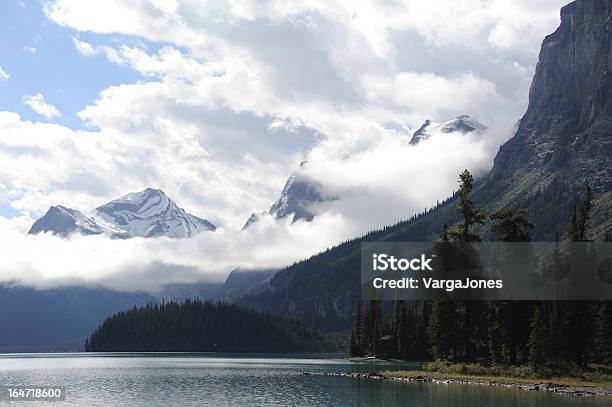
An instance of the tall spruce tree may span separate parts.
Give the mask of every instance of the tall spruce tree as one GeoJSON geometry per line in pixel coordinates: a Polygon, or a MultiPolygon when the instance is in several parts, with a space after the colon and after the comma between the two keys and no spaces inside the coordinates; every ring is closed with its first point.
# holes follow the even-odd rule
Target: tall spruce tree
{"type": "Polygon", "coordinates": [[[447,299],[436,300],[432,303],[427,332],[428,343],[430,352],[434,359],[449,360],[455,360],[457,355],[456,336],[456,317],[455,302],[447,299]]]}
{"type": "MultiPolygon", "coordinates": [[[[603,301],[599,307],[596,322],[596,334],[595,338],[596,360],[602,363],[612,364],[612,301],[603,301]]],[[[612,231],[606,231],[604,241],[607,242],[612,242],[612,231]]]]}
{"type": "Polygon", "coordinates": [[[400,331],[403,322],[405,310],[405,306],[404,301],[396,300],[393,318],[393,325],[392,329],[393,331],[394,349],[395,357],[399,359],[403,359],[402,337],[401,339],[400,331]]]}
{"type": "Polygon", "coordinates": [[[354,357],[359,357],[364,355],[363,341],[362,332],[362,306],[360,301],[357,301],[355,308],[355,314],[349,342],[349,356],[354,357]]]}
{"type": "Polygon", "coordinates": [[[573,206],[568,231],[568,236],[571,242],[580,242],[580,227],[579,223],[578,206],[573,206]]]}
{"type": "Polygon", "coordinates": [[[580,210],[580,229],[579,242],[588,242],[589,240],[587,235],[589,227],[589,223],[592,209],[593,193],[591,188],[588,182],[585,186],[584,198],[580,210]]]}
{"type": "MultiPolygon", "coordinates": [[[[457,319],[455,330],[459,340],[458,347],[466,358],[486,357],[486,348],[487,328],[486,324],[487,308],[485,302],[473,300],[471,301],[453,301],[457,312],[463,318],[457,319]]],[[[474,228],[485,223],[486,217],[485,211],[476,204],[473,198],[473,175],[466,169],[459,176],[460,187],[457,193],[456,209],[462,220],[457,227],[449,231],[448,234],[452,240],[465,243],[480,242],[481,238],[474,228]]],[[[455,349],[456,354],[459,355],[459,350],[455,349]]]]}
{"type": "Polygon", "coordinates": [[[547,325],[542,316],[541,308],[538,306],[535,310],[533,318],[531,322],[531,330],[528,343],[529,355],[529,361],[533,366],[540,367],[546,362],[548,357],[547,350],[547,345],[549,341],[549,338],[547,330],[547,325]]]}
{"type": "MultiPolygon", "coordinates": [[[[529,322],[523,316],[533,314],[533,306],[531,302],[523,301],[496,301],[491,304],[489,328],[489,355],[493,363],[517,363],[527,353],[526,346],[530,330],[529,322]]],[[[489,215],[492,221],[491,230],[496,236],[498,241],[505,242],[529,242],[531,238],[531,230],[535,226],[528,220],[528,213],[526,209],[515,207],[505,207],[489,215]]],[[[512,264],[515,270],[528,270],[530,266],[531,253],[528,247],[522,246],[509,245],[504,251],[506,265],[512,264]]]]}
{"type": "Polygon", "coordinates": [[[364,317],[363,332],[364,343],[363,341],[364,352],[373,356],[377,355],[379,348],[379,342],[381,337],[383,325],[382,313],[380,303],[378,300],[371,300],[368,305],[366,313],[364,317]]]}
{"type": "MultiPolygon", "coordinates": [[[[455,315],[457,306],[457,303],[447,298],[433,300],[429,304],[431,311],[428,316],[427,323],[427,328],[425,333],[426,343],[429,350],[434,359],[440,359],[451,360],[456,354],[456,334],[458,330],[458,320],[455,315]]],[[[439,256],[444,257],[448,256],[446,244],[450,242],[450,232],[447,224],[445,223],[439,239],[444,244],[439,247],[439,256]]],[[[441,258],[441,260],[444,264],[448,259],[441,258]]],[[[423,307],[425,312],[428,307],[423,307]]]]}
{"type": "MultiPolygon", "coordinates": [[[[564,316],[564,322],[561,329],[562,335],[560,342],[560,350],[565,356],[568,361],[573,362],[580,366],[586,365],[589,352],[590,338],[585,333],[592,329],[593,315],[592,316],[593,304],[587,301],[567,301],[561,306],[564,316]]],[[[568,231],[568,236],[572,242],[588,242],[588,230],[592,207],[593,194],[590,185],[586,184],[582,202],[573,208],[570,225],[568,231]]]]}
{"type": "Polygon", "coordinates": [[[509,347],[510,341],[508,329],[509,325],[507,321],[509,310],[508,301],[494,301],[489,308],[488,329],[488,357],[491,364],[498,365],[508,365],[511,361],[511,353],[509,347]]]}
{"type": "Polygon", "coordinates": [[[588,235],[589,223],[592,210],[593,193],[590,184],[586,183],[582,201],[580,204],[573,207],[570,224],[568,231],[568,236],[572,242],[589,242],[588,235]]]}
{"type": "Polygon", "coordinates": [[[449,233],[454,240],[464,242],[477,242],[481,240],[479,235],[473,232],[472,228],[477,225],[483,225],[486,219],[486,214],[483,209],[477,206],[472,198],[473,186],[473,175],[466,169],[460,174],[459,179],[460,186],[457,194],[456,209],[462,219],[457,228],[450,231],[449,233]]]}
{"type": "Polygon", "coordinates": [[[600,303],[596,319],[596,328],[594,341],[595,349],[595,361],[600,363],[611,364],[612,362],[612,301],[604,301],[600,303]]]}
{"type": "Polygon", "coordinates": [[[355,357],[359,356],[358,346],[357,343],[354,329],[352,329],[350,333],[349,344],[348,353],[350,358],[351,357],[355,357]]]}

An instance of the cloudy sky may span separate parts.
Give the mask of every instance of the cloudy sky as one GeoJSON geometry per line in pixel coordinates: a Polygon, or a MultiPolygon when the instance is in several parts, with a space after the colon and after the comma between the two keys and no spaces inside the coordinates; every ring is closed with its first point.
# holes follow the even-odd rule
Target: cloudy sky
{"type": "Polygon", "coordinates": [[[127,268],[145,270],[152,264],[178,264],[189,272],[227,270],[236,264],[279,265],[307,256],[340,240],[403,218],[448,196],[456,185],[456,172],[466,166],[479,175],[489,170],[495,152],[526,108],[528,90],[542,39],[559,25],[559,9],[566,1],[553,0],[325,1],[76,0],[22,1],[0,3],[0,187],[0,240],[14,247],[13,254],[0,262],[0,282],[25,278],[30,282],[62,269],[63,276],[81,280],[102,275],[109,281],[127,268]],[[45,236],[36,238],[23,236],[33,221],[56,203],[87,211],[116,197],[148,187],[161,188],[183,208],[220,226],[219,233],[179,245],[175,242],[99,242],[97,237],[67,242],[45,236]],[[246,236],[237,232],[251,213],[267,209],[278,196],[286,180],[304,158],[309,160],[312,175],[348,195],[310,225],[265,222],[246,236]],[[490,128],[484,139],[453,137],[411,149],[406,144],[424,120],[446,121],[460,114],[472,115],[490,128]],[[75,253],[90,253],[93,245],[102,259],[114,253],[117,264],[100,261],[95,270],[83,270],[81,259],[62,264],[58,252],[75,253]],[[34,249],[41,254],[38,264],[26,258],[34,249]],[[212,251],[226,253],[213,261],[212,251]],[[139,256],[133,257],[133,244],[138,246],[139,256]]]}

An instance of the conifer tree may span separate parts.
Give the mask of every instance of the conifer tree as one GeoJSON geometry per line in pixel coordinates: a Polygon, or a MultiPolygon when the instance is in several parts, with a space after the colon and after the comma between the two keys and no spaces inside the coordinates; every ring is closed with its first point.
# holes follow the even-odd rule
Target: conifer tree
{"type": "Polygon", "coordinates": [[[429,322],[427,330],[427,334],[429,349],[434,359],[453,360],[456,354],[456,345],[455,341],[456,335],[455,326],[456,322],[455,309],[455,303],[447,299],[433,301],[429,318],[429,322]]]}
{"type": "Polygon", "coordinates": [[[488,328],[488,345],[487,343],[489,361],[493,364],[500,364],[507,365],[511,362],[509,347],[510,340],[509,336],[507,319],[508,309],[508,305],[507,301],[497,301],[493,303],[489,309],[488,328]]]}
{"type": "Polygon", "coordinates": [[[571,241],[576,242],[589,242],[588,235],[589,224],[592,208],[593,194],[590,185],[587,183],[585,187],[585,191],[583,197],[583,201],[578,205],[573,207],[570,225],[568,230],[568,234],[571,241]]]}
{"type": "MultiPolygon", "coordinates": [[[[567,301],[562,307],[564,314],[564,322],[562,328],[562,337],[560,340],[560,351],[564,353],[566,359],[579,365],[583,366],[586,364],[589,351],[589,336],[583,334],[592,328],[592,303],[585,301],[567,301]]],[[[572,242],[588,242],[588,229],[592,206],[593,194],[590,186],[586,183],[583,199],[581,203],[573,208],[568,234],[572,242]]]]}
{"type": "Polygon", "coordinates": [[[362,308],[361,303],[362,302],[358,301],[355,308],[355,315],[351,332],[349,343],[349,356],[354,357],[363,356],[364,352],[363,351],[362,323],[362,308]]]}
{"type": "Polygon", "coordinates": [[[396,301],[395,317],[395,324],[394,329],[395,335],[396,357],[400,359],[407,359],[410,352],[413,346],[410,333],[411,317],[404,301],[396,301]]]}
{"type": "Polygon", "coordinates": [[[572,209],[570,224],[568,230],[568,234],[570,241],[575,242],[580,242],[580,231],[578,213],[578,209],[575,205],[572,209]]]}
{"type": "Polygon", "coordinates": [[[393,329],[394,346],[394,350],[396,358],[401,358],[402,351],[401,347],[400,328],[402,324],[402,320],[404,317],[404,305],[403,301],[396,300],[393,318],[393,324],[392,331],[393,329]]]}
{"type": "Polygon", "coordinates": [[[352,329],[350,333],[349,344],[349,350],[348,348],[349,357],[355,357],[359,356],[358,346],[357,343],[354,329],[352,329]]]}
{"type": "MultiPolygon", "coordinates": [[[[462,322],[457,321],[456,334],[462,344],[456,348],[461,347],[466,357],[476,357],[478,352],[483,353],[486,342],[487,330],[486,325],[486,305],[480,301],[456,301],[454,304],[457,312],[462,315],[462,322]]],[[[486,217],[485,211],[477,206],[472,196],[473,188],[473,175],[466,169],[459,176],[460,187],[457,193],[456,209],[462,220],[456,228],[448,231],[448,236],[455,241],[468,243],[481,241],[479,234],[472,230],[475,226],[484,224],[486,217]]]]}
{"type": "Polygon", "coordinates": [[[578,241],[583,242],[589,241],[587,237],[587,233],[589,226],[590,216],[592,208],[592,204],[593,196],[592,190],[588,182],[585,187],[584,197],[580,212],[580,217],[579,230],[580,232],[578,241]]]}
{"type": "Polygon", "coordinates": [[[534,366],[541,366],[546,361],[548,356],[546,351],[546,347],[548,343],[548,334],[546,325],[542,315],[541,309],[538,305],[535,310],[531,325],[531,331],[529,337],[528,347],[529,351],[529,362],[534,366]]]}
{"type": "Polygon", "coordinates": [[[449,233],[455,240],[463,242],[475,242],[480,241],[480,237],[470,229],[476,225],[480,225],[484,224],[486,217],[484,210],[476,205],[472,198],[473,186],[473,177],[467,169],[460,174],[460,186],[457,194],[456,211],[462,216],[462,222],[458,225],[456,229],[450,231],[449,233]]]}
{"type": "Polygon", "coordinates": [[[412,309],[412,315],[414,315],[413,321],[414,339],[414,353],[417,358],[424,359],[429,357],[428,349],[427,330],[429,323],[430,307],[428,303],[424,301],[421,311],[418,315],[416,309],[412,309]]]}
{"type": "MultiPolygon", "coordinates": [[[[529,323],[524,316],[532,313],[532,304],[526,301],[514,302],[510,305],[509,301],[496,301],[491,306],[492,319],[489,326],[489,354],[493,361],[499,363],[516,363],[521,356],[527,353],[525,348],[530,332],[529,323]]],[[[535,226],[529,221],[527,210],[522,208],[514,207],[505,207],[491,214],[490,217],[493,222],[491,229],[499,241],[506,242],[527,242],[531,240],[531,230],[535,226]]],[[[528,247],[509,245],[504,252],[507,257],[505,263],[512,266],[514,270],[520,271],[530,269],[531,252],[528,247]]]]}
{"type": "Polygon", "coordinates": [[[506,207],[495,212],[490,215],[491,220],[495,222],[491,228],[499,237],[498,241],[507,242],[527,242],[531,240],[530,231],[534,226],[528,219],[527,209],[515,207],[506,207]]]}
{"type": "Polygon", "coordinates": [[[449,228],[447,223],[445,223],[443,227],[443,230],[440,236],[440,238],[441,242],[446,243],[448,243],[450,239],[449,236],[449,228]]]}
{"type": "Polygon", "coordinates": [[[596,323],[596,329],[594,341],[595,349],[595,358],[597,362],[608,364],[612,363],[612,301],[602,301],[597,312],[596,323]]]}
{"type": "Polygon", "coordinates": [[[363,330],[364,343],[363,344],[365,352],[375,356],[379,350],[378,347],[382,331],[383,320],[379,300],[370,300],[368,306],[364,319],[363,330]]]}

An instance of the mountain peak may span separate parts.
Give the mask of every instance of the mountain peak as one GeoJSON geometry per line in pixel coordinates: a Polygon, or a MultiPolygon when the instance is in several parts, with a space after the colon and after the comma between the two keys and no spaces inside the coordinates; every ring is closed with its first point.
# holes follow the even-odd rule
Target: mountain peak
{"type": "Polygon", "coordinates": [[[325,201],[329,199],[324,194],[320,183],[303,172],[301,167],[300,170],[294,172],[288,179],[284,187],[278,200],[271,205],[268,213],[279,219],[293,214],[293,223],[301,219],[310,222],[315,216],[312,206],[325,201]]]}
{"type": "Polygon", "coordinates": [[[95,209],[96,213],[105,221],[118,226],[126,231],[132,236],[150,237],[155,236],[164,236],[177,238],[190,237],[202,231],[217,229],[214,225],[208,221],[189,214],[168,197],[161,189],[147,188],[144,191],[129,193],[95,209]]]}
{"type": "Polygon", "coordinates": [[[264,216],[268,214],[267,210],[262,212],[256,213],[252,213],[243,226],[241,230],[245,230],[249,228],[252,225],[258,222],[262,216],[264,216]]]}
{"type": "Polygon", "coordinates": [[[252,213],[241,230],[246,230],[252,225],[258,222],[262,216],[270,215],[277,219],[282,219],[290,216],[293,222],[300,220],[309,222],[313,220],[316,214],[316,206],[324,202],[337,199],[336,197],[328,196],[324,191],[322,184],[317,180],[308,175],[305,170],[309,161],[302,161],[298,169],[291,174],[287,180],[279,198],[272,204],[269,210],[257,213],[252,213]]]}
{"type": "Polygon", "coordinates": [[[110,202],[120,201],[123,202],[138,202],[158,196],[159,197],[163,197],[167,198],[167,196],[163,190],[149,187],[141,191],[133,192],[124,195],[110,202]]]}
{"type": "Polygon", "coordinates": [[[483,131],[487,128],[477,120],[467,115],[460,115],[455,118],[443,124],[441,128],[441,133],[449,133],[459,131],[457,132],[468,133],[475,131],[483,131]]]}
{"type": "Polygon", "coordinates": [[[431,120],[427,119],[426,119],[424,123],[419,127],[419,129],[414,132],[411,141],[410,139],[410,144],[417,144],[423,139],[429,138],[428,137],[428,133],[427,128],[432,124],[431,120]]]}
{"type": "Polygon", "coordinates": [[[49,208],[44,216],[36,221],[29,230],[28,234],[35,234],[47,232],[60,236],[66,237],[76,232],[85,235],[91,235],[104,233],[104,229],[98,225],[94,219],[85,215],[81,212],[61,205],[56,205],[49,208]]]}
{"type": "Polygon", "coordinates": [[[458,132],[464,134],[475,132],[480,133],[486,131],[487,127],[485,126],[476,119],[468,115],[460,115],[446,122],[438,123],[432,121],[428,119],[420,126],[418,130],[414,132],[409,144],[415,145],[435,135],[442,133],[444,134],[458,132]]]}
{"type": "Polygon", "coordinates": [[[203,231],[214,231],[217,227],[210,222],[188,213],[177,205],[161,189],[147,188],[141,191],[129,193],[95,209],[94,214],[88,217],[79,211],[60,205],[50,207],[46,214],[35,222],[28,234],[36,234],[42,232],[49,232],[65,237],[76,232],[87,235],[104,233],[117,238],[164,236],[174,238],[183,238],[193,236],[203,231]]]}

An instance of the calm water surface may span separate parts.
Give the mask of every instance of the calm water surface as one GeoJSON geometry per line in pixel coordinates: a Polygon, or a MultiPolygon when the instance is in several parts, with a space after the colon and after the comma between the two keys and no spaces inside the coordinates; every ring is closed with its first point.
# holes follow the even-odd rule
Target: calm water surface
{"type": "Polygon", "coordinates": [[[611,406],[611,399],[584,398],[561,396],[547,393],[466,385],[446,385],[422,383],[399,383],[371,380],[358,380],[347,378],[303,375],[302,372],[363,371],[418,369],[418,364],[396,364],[385,362],[350,362],[340,359],[320,359],[288,356],[271,358],[254,355],[174,354],[113,354],[109,355],[75,354],[48,355],[0,355],[0,385],[29,385],[66,386],[66,398],[65,402],[8,402],[1,405],[70,406],[232,406],[409,406],[413,407],[430,406],[526,407],[533,406],[550,407],[611,406]]]}

